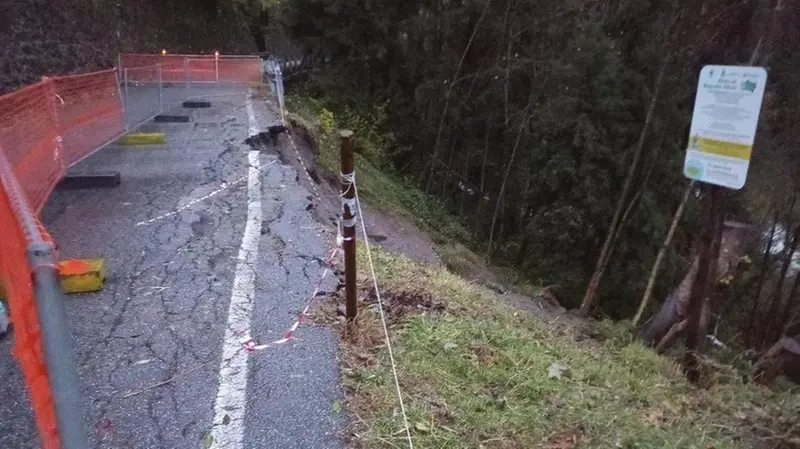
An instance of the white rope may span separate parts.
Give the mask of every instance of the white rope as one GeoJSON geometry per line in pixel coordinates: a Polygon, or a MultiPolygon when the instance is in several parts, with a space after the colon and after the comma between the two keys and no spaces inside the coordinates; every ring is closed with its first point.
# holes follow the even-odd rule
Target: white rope
{"type": "MultiPolygon", "coordinates": [[[[354,190],[358,213],[361,218],[361,225],[368,259],[381,318],[392,369],[396,390],[405,427],[405,431],[408,441],[409,449],[413,449],[413,443],[406,411],[398,377],[396,363],[394,357],[385,316],[382,299],[379,290],[368,238],[363,213],[358,195],[357,186],[355,180],[355,173],[347,175],[347,181],[350,182],[354,190]]],[[[345,175],[342,175],[344,181],[345,175]]]]}
{"type": "MultiPolygon", "coordinates": [[[[390,359],[394,381],[404,423],[409,449],[414,448],[407,415],[397,372],[397,366],[394,357],[385,316],[382,299],[380,293],[368,238],[363,213],[358,195],[357,186],[355,180],[355,172],[347,174],[340,173],[342,183],[348,186],[348,189],[339,196],[343,198],[344,194],[349,192],[350,187],[354,189],[355,202],[360,220],[374,287],[379,308],[386,344],[390,359]]],[[[345,240],[342,234],[342,222],[340,218],[337,225],[337,234],[336,243],[340,248],[345,240]]],[[[305,168],[297,147],[290,133],[289,138],[301,164],[305,168]]],[[[284,118],[285,116],[283,104],[279,104],[279,108],[281,113],[281,120],[285,126],[284,118]]],[[[311,185],[318,197],[320,196],[312,179],[311,185]]],[[[306,174],[310,177],[306,169],[306,174]]]]}

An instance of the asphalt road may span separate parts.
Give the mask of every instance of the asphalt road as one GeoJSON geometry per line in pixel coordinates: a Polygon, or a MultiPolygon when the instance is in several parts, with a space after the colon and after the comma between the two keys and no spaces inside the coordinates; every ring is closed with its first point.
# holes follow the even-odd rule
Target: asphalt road
{"type": "MultiPolygon", "coordinates": [[[[249,147],[245,143],[250,127],[246,95],[206,90],[213,107],[206,109],[173,109],[169,114],[190,114],[190,124],[145,124],[143,129],[166,131],[168,144],[145,147],[110,146],[82,162],[77,170],[121,171],[122,185],[111,189],[57,191],[41,217],[60,246],[61,257],[105,257],[108,276],[103,292],[66,298],[85,399],[85,414],[94,448],[178,449],[207,447],[214,417],[224,337],[239,254],[248,214],[248,184],[247,180],[249,147]],[[221,189],[216,195],[192,205],[187,204],[221,189]]],[[[329,329],[303,324],[292,343],[247,354],[243,442],[211,447],[240,448],[342,448],[339,419],[333,409],[339,397],[336,343],[329,329]]],[[[275,154],[260,153],[260,209],[263,221],[258,237],[254,279],[250,333],[259,343],[279,339],[292,323],[318,281],[327,249],[320,226],[307,209],[310,193],[300,186],[295,170],[276,161],[275,154]]],[[[25,449],[37,447],[36,432],[20,374],[10,353],[10,341],[0,342],[0,449],[25,449]]],[[[278,120],[264,105],[264,94],[250,95],[256,126],[260,132],[278,120]]],[[[134,114],[145,116],[146,101],[140,101],[134,114]]],[[[323,288],[332,288],[331,277],[323,288]]]]}

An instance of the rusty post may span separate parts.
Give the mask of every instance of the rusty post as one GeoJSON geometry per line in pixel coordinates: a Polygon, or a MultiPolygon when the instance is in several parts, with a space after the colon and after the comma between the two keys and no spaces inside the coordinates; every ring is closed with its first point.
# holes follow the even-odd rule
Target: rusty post
{"type": "Polygon", "coordinates": [[[356,262],[356,231],[357,213],[355,193],[355,188],[353,184],[354,176],[354,155],[353,132],[349,130],[340,130],[341,170],[342,198],[342,231],[345,268],[346,315],[348,322],[353,322],[357,315],[356,262]]]}

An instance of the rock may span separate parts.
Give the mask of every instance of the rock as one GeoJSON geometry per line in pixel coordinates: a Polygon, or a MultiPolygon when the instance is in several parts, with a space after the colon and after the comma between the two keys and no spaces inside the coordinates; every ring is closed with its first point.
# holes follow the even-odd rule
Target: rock
{"type": "Polygon", "coordinates": [[[549,286],[541,289],[538,293],[534,298],[545,305],[545,307],[556,311],[556,313],[561,314],[566,313],[566,309],[561,305],[559,301],[559,297],[557,293],[557,286],[549,286]]]}
{"type": "Polygon", "coordinates": [[[506,293],[506,289],[503,286],[493,282],[487,282],[486,281],[485,286],[491,290],[501,295],[506,293]]]}
{"type": "Polygon", "coordinates": [[[570,369],[567,365],[557,362],[551,364],[548,368],[548,377],[551,378],[559,379],[563,377],[569,378],[571,374],[570,369]]]}

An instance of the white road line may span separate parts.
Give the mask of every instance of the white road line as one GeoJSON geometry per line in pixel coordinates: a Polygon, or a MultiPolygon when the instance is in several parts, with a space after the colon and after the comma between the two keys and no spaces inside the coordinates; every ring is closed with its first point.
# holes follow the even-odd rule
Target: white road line
{"type": "MultiPolygon", "coordinates": [[[[219,385],[214,407],[213,425],[211,431],[213,442],[210,448],[225,449],[243,449],[248,374],[248,354],[239,341],[243,335],[250,335],[250,329],[255,291],[255,267],[258,261],[258,248],[262,221],[260,163],[258,151],[248,151],[249,163],[247,189],[247,220],[238,256],[230,303],[219,371],[219,385]]],[[[254,135],[258,132],[252,102],[248,95],[247,102],[250,135],[254,135]]]]}

